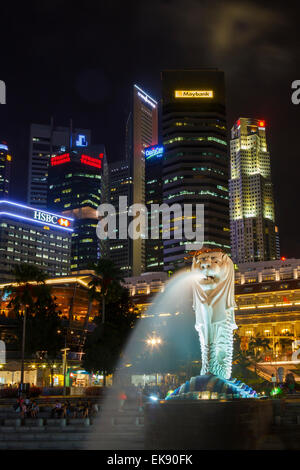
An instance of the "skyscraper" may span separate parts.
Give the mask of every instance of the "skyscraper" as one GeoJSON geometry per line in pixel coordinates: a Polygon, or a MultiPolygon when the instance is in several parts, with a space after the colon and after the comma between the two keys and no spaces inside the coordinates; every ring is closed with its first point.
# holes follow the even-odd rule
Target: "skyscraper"
{"type": "Polygon", "coordinates": [[[163,159],[164,147],[157,145],[151,147],[145,148],[145,201],[148,213],[148,238],[145,242],[146,250],[146,263],[145,270],[146,272],[163,271],[163,251],[162,228],[162,223],[160,223],[158,232],[159,238],[151,238],[151,228],[155,223],[154,217],[152,211],[152,204],[162,204],[163,200],[163,159]]]}
{"type": "Polygon", "coordinates": [[[30,131],[29,154],[29,167],[28,180],[27,203],[41,209],[47,208],[47,190],[48,186],[47,179],[50,156],[59,152],[73,145],[77,145],[81,147],[91,144],[91,134],[90,130],[84,129],[73,129],[66,127],[55,127],[52,119],[50,125],[31,124],[30,131]]]}
{"type": "Polygon", "coordinates": [[[273,260],[280,257],[279,246],[278,229],[275,224],[275,215],[270,163],[270,156],[267,145],[266,136],[266,124],[264,120],[240,118],[234,124],[231,130],[230,155],[231,159],[231,178],[229,183],[230,193],[230,207],[231,241],[232,255],[234,262],[238,263],[273,260]]]}
{"type": "Polygon", "coordinates": [[[0,197],[5,199],[9,197],[11,177],[11,172],[12,156],[10,151],[6,142],[2,141],[4,142],[0,142],[0,197]]]}
{"type": "Polygon", "coordinates": [[[105,243],[100,242],[97,236],[96,230],[98,219],[96,211],[98,206],[107,200],[107,172],[106,153],[103,144],[82,149],[77,148],[68,150],[51,157],[49,169],[48,184],[48,208],[62,213],[67,216],[74,218],[74,231],[72,235],[71,260],[71,271],[74,273],[91,268],[92,264],[96,263],[105,248],[105,243]]]}
{"type": "MultiPolygon", "coordinates": [[[[132,111],[127,122],[126,131],[126,149],[127,159],[132,169],[133,185],[132,203],[136,204],[145,204],[145,163],[144,148],[158,143],[158,103],[139,87],[134,84],[133,91],[132,111]]],[[[145,241],[141,238],[133,240],[132,261],[132,274],[135,276],[141,274],[145,269],[145,241]]]]}
{"type": "Polygon", "coordinates": [[[123,276],[127,277],[132,275],[132,240],[127,237],[126,239],[119,239],[119,197],[127,197],[127,208],[126,215],[128,215],[128,207],[131,203],[132,199],[132,188],[133,188],[131,172],[129,162],[124,160],[125,161],[120,161],[109,164],[109,195],[108,202],[115,207],[117,218],[116,235],[116,239],[109,239],[109,256],[111,259],[120,270],[123,276]]]}
{"type": "MultiPolygon", "coordinates": [[[[226,122],[224,73],[216,69],[200,69],[198,70],[170,70],[162,72],[162,125],[163,145],[165,149],[163,165],[163,194],[164,202],[170,204],[197,204],[204,204],[204,243],[213,247],[219,247],[230,252],[228,177],[227,139],[226,122]]],[[[187,239],[178,240],[174,239],[164,240],[164,269],[172,271],[184,266],[187,239]]],[[[195,230],[195,222],[193,218],[193,227],[195,230]]]]}

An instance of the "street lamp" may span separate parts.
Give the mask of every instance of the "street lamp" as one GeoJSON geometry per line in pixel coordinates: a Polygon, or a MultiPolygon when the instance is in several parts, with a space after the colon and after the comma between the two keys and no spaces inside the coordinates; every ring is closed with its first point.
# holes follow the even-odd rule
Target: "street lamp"
{"type": "Polygon", "coordinates": [[[152,347],[157,347],[162,344],[162,339],[160,337],[154,336],[152,337],[150,337],[146,339],[146,343],[151,347],[154,348],[152,347]]]}
{"type": "MultiPolygon", "coordinates": [[[[155,332],[153,332],[153,336],[149,337],[146,340],[146,344],[151,348],[152,352],[154,348],[158,348],[162,343],[162,339],[158,336],[157,337],[155,332]]],[[[158,382],[158,375],[156,372],[155,376],[156,380],[156,386],[158,382]]]]}
{"type": "Polygon", "coordinates": [[[20,395],[24,390],[24,366],[25,352],[25,348],[26,328],[26,321],[27,311],[28,305],[26,305],[24,310],[23,313],[23,322],[22,337],[21,356],[21,372],[20,387],[20,391],[19,389],[20,395]]]}
{"type": "Polygon", "coordinates": [[[71,349],[66,347],[60,350],[63,352],[63,374],[64,378],[63,393],[64,397],[66,394],[66,374],[67,356],[67,351],[68,351],[71,349]]]}

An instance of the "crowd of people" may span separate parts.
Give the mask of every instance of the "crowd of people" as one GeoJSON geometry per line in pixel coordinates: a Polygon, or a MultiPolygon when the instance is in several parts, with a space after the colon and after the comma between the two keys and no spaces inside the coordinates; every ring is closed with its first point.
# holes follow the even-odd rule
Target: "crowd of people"
{"type": "Polygon", "coordinates": [[[20,413],[20,414],[22,418],[27,417],[36,418],[38,415],[39,411],[39,407],[36,401],[31,401],[29,397],[23,398],[25,397],[19,397],[17,400],[16,404],[14,406],[15,411],[20,413]]]}
{"type": "Polygon", "coordinates": [[[97,404],[92,404],[90,400],[86,401],[79,399],[74,405],[68,400],[62,403],[57,399],[51,411],[51,417],[55,418],[56,417],[60,417],[65,418],[69,417],[76,418],[87,418],[97,412],[98,408],[97,404]]]}
{"type": "MultiPolygon", "coordinates": [[[[98,412],[98,404],[92,404],[90,400],[83,401],[80,399],[75,403],[71,403],[69,399],[64,402],[62,402],[57,399],[52,407],[51,412],[51,418],[87,418],[94,415],[98,412]]],[[[37,418],[39,414],[40,410],[39,406],[35,400],[31,401],[32,400],[28,397],[19,397],[14,407],[15,411],[19,413],[22,418],[37,418]]]]}

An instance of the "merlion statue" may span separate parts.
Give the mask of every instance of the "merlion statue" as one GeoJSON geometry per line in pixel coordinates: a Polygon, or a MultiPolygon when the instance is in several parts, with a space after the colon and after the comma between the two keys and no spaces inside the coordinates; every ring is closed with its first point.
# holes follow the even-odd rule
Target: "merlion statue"
{"type": "Polygon", "coordinates": [[[193,254],[192,272],[195,274],[192,279],[193,295],[193,309],[195,310],[196,320],[195,328],[198,332],[200,341],[201,348],[202,364],[201,375],[212,374],[225,379],[229,379],[231,375],[233,343],[233,330],[237,328],[234,316],[234,309],[235,305],[234,296],[234,267],[233,263],[227,254],[218,249],[203,248],[193,254]]]}

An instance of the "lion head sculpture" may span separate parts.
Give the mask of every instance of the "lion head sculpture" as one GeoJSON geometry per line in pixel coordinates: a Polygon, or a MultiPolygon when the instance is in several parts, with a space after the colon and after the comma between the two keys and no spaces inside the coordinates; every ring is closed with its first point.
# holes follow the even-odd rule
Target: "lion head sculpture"
{"type": "Polygon", "coordinates": [[[203,289],[203,302],[208,300],[211,305],[216,303],[221,297],[225,297],[226,308],[235,307],[234,296],[234,266],[232,261],[226,253],[219,249],[212,249],[207,248],[193,253],[192,271],[196,272],[197,278],[197,283],[201,292],[203,289]]]}

